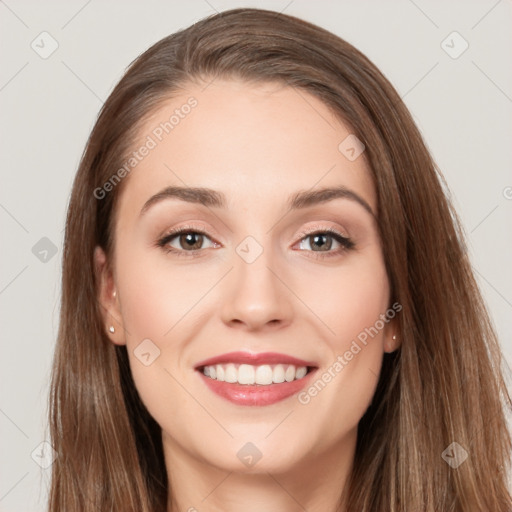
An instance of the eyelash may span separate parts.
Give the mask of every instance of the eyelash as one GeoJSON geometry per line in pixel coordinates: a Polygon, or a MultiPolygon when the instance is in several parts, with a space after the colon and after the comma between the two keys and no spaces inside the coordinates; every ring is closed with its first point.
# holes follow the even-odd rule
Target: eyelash
{"type": "MultiPolygon", "coordinates": [[[[331,228],[326,229],[317,229],[310,231],[304,231],[299,234],[300,238],[298,242],[302,242],[306,238],[316,235],[326,235],[330,236],[342,246],[334,251],[320,251],[304,250],[307,252],[313,253],[315,258],[322,259],[337,256],[346,251],[352,250],[355,246],[352,240],[331,228]]],[[[169,242],[181,234],[188,234],[192,233],[201,235],[210,238],[206,232],[193,226],[185,226],[171,230],[161,238],[157,242],[157,246],[165,250],[166,253],[173,253],[179,257],[189,257],[193,258],[201,256],[200,252],[205,249],[200,249],[189,251],[178,249],[168,246],[169,242]]]]}

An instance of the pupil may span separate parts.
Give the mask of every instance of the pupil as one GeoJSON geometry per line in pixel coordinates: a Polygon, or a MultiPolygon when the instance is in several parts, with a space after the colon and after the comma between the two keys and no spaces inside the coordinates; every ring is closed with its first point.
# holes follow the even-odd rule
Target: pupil
{"type": "Polygon", "coordinates": [[[193,249],[200,249],[202,244],[202,235],[198,233],[188,233],[184,235],[181,235],[181,238],[182,246],[187,247],[193,249]]]}
{"type": "Polygon", "coordinates": [[[318,247],[319,247],[321,251],[326,251],[330,249],[332,244],[332,241],[328,235],[322,234],[316,234],[318,235],[313,235],[314,244],[318,247]],[[325,240],[328,238],[328,241],[325,240]]]}

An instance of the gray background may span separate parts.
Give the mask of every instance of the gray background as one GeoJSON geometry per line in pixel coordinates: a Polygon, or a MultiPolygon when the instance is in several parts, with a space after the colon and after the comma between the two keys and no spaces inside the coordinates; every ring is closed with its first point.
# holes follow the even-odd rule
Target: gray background
{"type": "Polygon", "coordinates": [[[157,40],[213,12],[243,6],[268,8],[304,18],[340,35],[365,53],[392,82],[412,112],[438,165],[442,169],[467,233],[473,266],[497,329],[509,364],[512,360],[512,283],[510,265],[512,258],[512,137],[512,0],[448,1],[405,0],[381,1],[240,1],[198,0],[187,2],[40,1],[0,0],[0,39],[3,50],[0,69],[1,155],[0,223],[3,255],[0,267],[0,302],[2,330],[0,412],[0,511],[43,511],[50,471],[51,451],[40,446],[46,438],[46,410],[49,370],[58,325],[61,248],[65,214],[71,184],[86,140],[101,105],[131,60],[157,40]],[[450,45],[452,54],[461,50],[463,41],[448,37],[455,30],[469,43],[469,49],[454,59],[442,48],[450,45]],[[51,49],[51,38],[39,35],[46,30],[58,44],[58,49],[44,60],[40,54],[51,49]]]}

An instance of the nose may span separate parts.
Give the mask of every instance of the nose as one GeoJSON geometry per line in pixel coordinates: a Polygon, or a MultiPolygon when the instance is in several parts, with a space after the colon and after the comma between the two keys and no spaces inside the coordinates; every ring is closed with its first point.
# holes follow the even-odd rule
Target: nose
{"type": "Polygon", "coordinates": [[[291,323],[293,314],[292,294],[285,284],[285,280],[277,269],[272,268],[265,252],[257,260],[249,264],[242,260],[236,261],[233,270],[228,277],[228,281],[221,309],[222,321],[228,326],[249,331],[268,330],[277,330],[291,323]]]}

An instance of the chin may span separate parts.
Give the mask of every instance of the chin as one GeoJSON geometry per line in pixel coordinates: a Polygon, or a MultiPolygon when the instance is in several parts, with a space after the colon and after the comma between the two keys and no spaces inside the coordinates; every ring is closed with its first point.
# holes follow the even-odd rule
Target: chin
{"type": "Polygon", "coordinates": [[[267,439],[263,436],[251,436],[249,433],[242,438],[231,439],[220,452],[203,454],[204,459],[210,464],[222,470],[245,474],[264,474],[269,473],[276,474],[289,472],[300,463],[301,458],[307,454],[303,451],[306,443],[284,444],[283,439],[277,437],[273,440],[267,439]]]}

